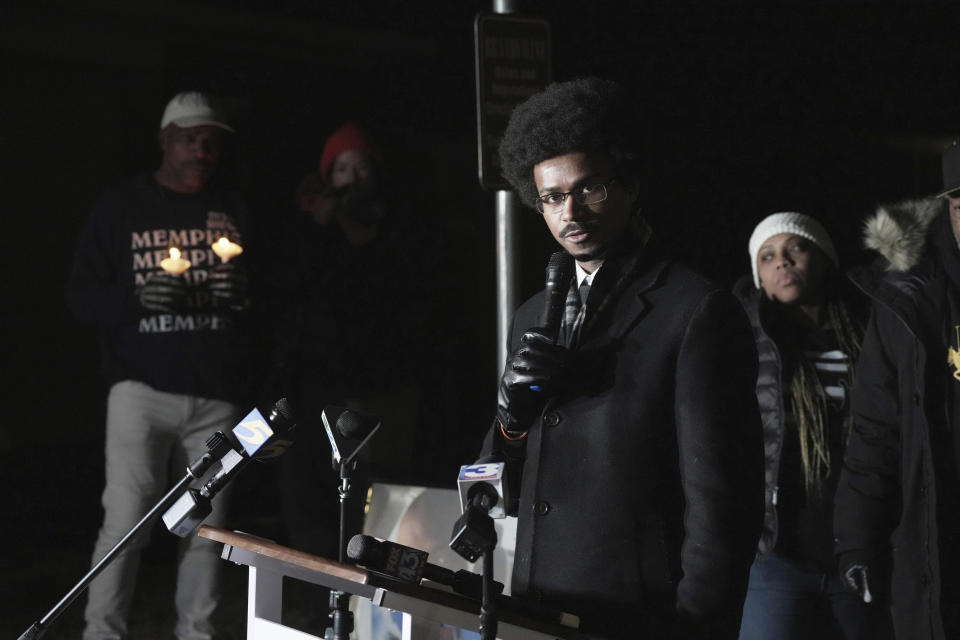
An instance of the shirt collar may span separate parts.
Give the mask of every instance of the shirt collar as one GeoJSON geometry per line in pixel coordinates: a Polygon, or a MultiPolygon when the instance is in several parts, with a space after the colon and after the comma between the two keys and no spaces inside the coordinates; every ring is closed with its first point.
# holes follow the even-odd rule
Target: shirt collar
{"type": "Polygon", "coordinates": [[[578,287],[586,281],[588,285],[592,286],[592,281],[601,268],[603,263],[595,269],[592,273],[588,273],[583,269],[579,263],[575,261],[575,269],[578,287]]]}

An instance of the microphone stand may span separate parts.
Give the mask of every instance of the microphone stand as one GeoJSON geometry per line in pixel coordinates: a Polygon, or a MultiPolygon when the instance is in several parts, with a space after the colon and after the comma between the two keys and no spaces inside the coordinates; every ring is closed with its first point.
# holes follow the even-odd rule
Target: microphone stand
{"type": "MultiPolygon", "coordinates": [[[[331,444],[333,468],[338,469],[341,481],[338,491],[340,502],[339,552],[338,558],[341,563],[347,563],[346,551],[349,508],[349,500],[351,493],[351,473],[357,466],[356,454],[380,427],[380,421],[375,417],[341,407],[326,406],[321,415],[326,433],[331,444]]],[[[349,610],[349,594],[340,590],[331,590],[329,601],[331,624],[327,629],[324,636],[328,640],[348,640],[354,628],[353,614],[349,610]]]]}
{"type": "Polygon", "coordinates": [[[498,622],[496,604],[497,593],[495,587],[493,561],[493,548],[489,548],[483,555],[482,580],[482,597],[479,621],[479,629],[482,640],[496,640],[498,622]]]}
{"type": "Polygon", "coordinates": [[[493,552],[497,543],[497,537],[492,517],[488,513],[499,499],[495,489],[487,483],[479,483],[471,486],[471,495],[467,508],[455,524],[450,547],[469,562],[474,562],[482,555],[483,567],[482,597],[479,621],[481,640],[495,640],[498,624],[496,602],[497,593],[494,579],[493,552]]]}
{"type": "MultiPolygon", "coordinates": [[[[350,594],[340,590],[331,590],[329,604],[332,623],[325,636],[328,640],[349,640],[350,633],[354,630],[353,614],[349,609],[349,600],[350,594]]],[[[347,562],[346,555],[349,503],[351,492],[351,473],[356,465],[356,460],[343,461],[339,464],[341,483],[337,490],[340,500],[339,550],[338,559],[342,564],[347,562]]]]}
{"type": "MultiPolygon", "coordinates": [[[[179,499],[180,495],[193,481],[203,475],[216,460],[212,452],[208,451],[190,465],[187,469],[187,474],[118,542],[93,566],[90,570],[44,617],[37,621],[20,636],[18,640],[33,640],[43,637],[50,625],[116,557],[119,553],[129,545],[135,538],[160,512],[164,511],[179,499]]],[[[208,447],[212,445],[208,439],[208,447]]]]}

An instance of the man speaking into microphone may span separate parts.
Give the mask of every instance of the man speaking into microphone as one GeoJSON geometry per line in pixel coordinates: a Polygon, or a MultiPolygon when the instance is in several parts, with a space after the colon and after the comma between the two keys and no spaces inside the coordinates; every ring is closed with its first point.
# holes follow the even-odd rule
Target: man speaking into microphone
{"type": "Polygon", "coordinates": [[[763,513],[762,440],[756,397],[756,355],[752,333],[740,307],[730,293],[666,255],[639,212],[643,197],[640,178],[637,104],[614,82],[594,78],[552,84],[514,109],[499,150],[504,174],[525,203],[537,210],[564,253],[551,260],[547,290],[529,299],[516,313],[498,399],[497,419],[485,441],[482,461],[505,461],[514,502],[507,507],[518,519],[512,593],[580,616],[584,632],[600,638],[735,638],[763,513]]]}

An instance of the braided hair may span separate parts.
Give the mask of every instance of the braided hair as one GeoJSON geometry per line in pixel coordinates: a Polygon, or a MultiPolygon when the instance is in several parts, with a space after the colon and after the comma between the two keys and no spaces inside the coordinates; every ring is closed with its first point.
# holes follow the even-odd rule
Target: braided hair
{"type": "MultiPolygon", "coordinates": [[[[764,303],[775,318],[774,339],[781,353],[784,364],[785,407],[793,415],[800,449],[804,486],[809,499],[821,499],[824,482],[832,469],[829,433],[829,417],[828,398],[813,363],[804,353],[803,342],[795,332],[789,330],[791,322],[790,315],[799,311],[778,303],[768,301],[764,303]]],[[[838,278],[835,269],[827,276],[824,309],[829,326],[834,330],[839,348],[849,358],[851,379],[856,377],[855,364],[859,355],[864,329],[855,321],[836,284],[838,278]]],[[[852,425],[852,413],[848,412],[843,418],[841,437],[844,443],[852,425]]]]}

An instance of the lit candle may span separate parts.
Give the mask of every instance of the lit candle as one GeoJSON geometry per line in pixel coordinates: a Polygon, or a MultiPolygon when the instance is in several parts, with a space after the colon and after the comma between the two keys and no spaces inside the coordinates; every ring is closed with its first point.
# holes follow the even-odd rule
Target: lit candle
{"type": "Polygon", "coordinates": [[[215,253],[219,256],[224,263],[228,262],[230,259],[242,253],[243,249],[240,245],[233,242],[224,236],[219,238],[211,247],[215,253]]]}
{"type": "Polygon", "coordinates": [[[181,257],[181,251],[176,247],[169,247],[169,257],[161,260],[160,267],[169,273],[176,275],[181,274],[191,267],[191,261],[181,257]]]}

